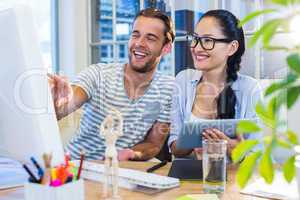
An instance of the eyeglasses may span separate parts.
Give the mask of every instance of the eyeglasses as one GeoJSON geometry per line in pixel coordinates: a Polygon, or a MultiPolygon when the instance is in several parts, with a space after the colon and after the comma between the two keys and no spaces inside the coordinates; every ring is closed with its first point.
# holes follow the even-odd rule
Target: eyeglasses
{"type": "Polygon", "coordinates": [[[212,50],[214,47],[216,42],[228,43],[232,41],[234,41],[233,40],[226,38],[220,39],[209,37],[200,37],[193,33],[187,35],[186,38],[191,48],[195,48],[198,44],[199,42],[201,46],[204,50],[212,50]]]}

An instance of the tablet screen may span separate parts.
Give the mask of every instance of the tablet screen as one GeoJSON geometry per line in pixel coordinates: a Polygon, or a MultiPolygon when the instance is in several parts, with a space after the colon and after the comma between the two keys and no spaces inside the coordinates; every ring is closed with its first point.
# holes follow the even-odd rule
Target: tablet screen
{"type": "Polygon", "coordinates": [[[219,119],[213,120],[203,119],[199,119],[199,121],[187,122],[185,122],[183,127],[180,133],[176,143],[176,147],[180,149],[190,149],[198,147],[202,147],[202,132],[206,129],[211,128],[215,128],[221,131],[231,138],[235,138],[236,136],[236,130],[237,124],[241,121],[251,121],[258,122],[258,118],[255,118],[251,119],[219,119]]]}

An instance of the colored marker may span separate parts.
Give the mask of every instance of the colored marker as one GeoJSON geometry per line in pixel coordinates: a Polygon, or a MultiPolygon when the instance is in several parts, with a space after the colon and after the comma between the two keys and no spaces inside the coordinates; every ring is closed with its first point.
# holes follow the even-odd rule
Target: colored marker
{"type": "Polygon", "coordinates": [[[35,183],[39,183],[40,182],[34,175],[26,165],[27,164],[23,164],[23,167],[29,175],[31,180],[35,183]]]}
{"type": "Polygon", "coordinates": [[[57,177],[56,170],[57,172],[56,168],[51,168],[51,180],[53,180],[57,179],[57,177]]]}
{"type": "Polygon", "coordinates": [[[55,179],[57,180],[53,180],[50,185],[50,186],[57,187],[61,185],[62,184],[60,180],[59,179],[55,179]]]}
{"type": "Polygon", "coordinates": [[[30,158],[32,162],[35,166],[37,168],[39,177],[42,178],[44,174],[44,171],[43,170],[34,158],[35,157],[32,157],[30,158]]]}
{"type": "Polygon", "coordinates": [[[66,153],[65,158],[65,167],[68,167],[69,165],[70,157],[71,157],[69,153],[66,153]]]}
{"type": "Polygon", "coordinates": [[[65,184],[71,182],[72,182],[73,178],[73,175],[72,174],[68,176],[65,182],[65,184]]]}

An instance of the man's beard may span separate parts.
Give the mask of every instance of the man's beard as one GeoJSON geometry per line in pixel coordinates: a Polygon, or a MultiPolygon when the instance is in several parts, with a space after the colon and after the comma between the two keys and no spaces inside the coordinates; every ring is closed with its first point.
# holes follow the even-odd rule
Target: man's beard
{"type": "Polygon", "coordinates": [[[131,59],[132,61],[131,56],[129,56],[129,63],[132,69],[135,71],[139,73],[145,73],[153,70],[154,67],[152,66],[155,65],[155,67],[158,63],[158,61],[157,63],[155,59],[154,61],[152,60],[151,60],[147,62],[141,67],[140,67],[133,65],[133,62],[132,64],[131,59]]]}

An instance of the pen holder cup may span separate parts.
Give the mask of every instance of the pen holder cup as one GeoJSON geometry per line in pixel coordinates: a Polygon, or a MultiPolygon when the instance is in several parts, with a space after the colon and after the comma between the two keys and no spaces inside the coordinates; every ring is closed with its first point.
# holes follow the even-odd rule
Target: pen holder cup
{"type": "Polygon", "coordinates": [[[58,187],[51,187],[51,186],[32,183],[26,183],[25,186],[25,200],[84,200],[84,183],[82,179],[80,179],[80,180],[68,183],[58,187]]]}

